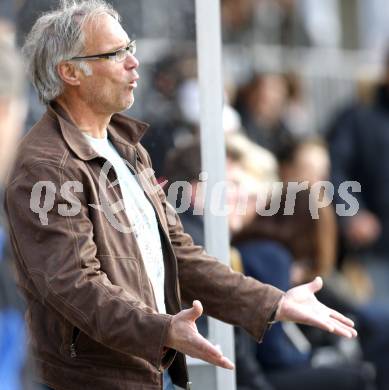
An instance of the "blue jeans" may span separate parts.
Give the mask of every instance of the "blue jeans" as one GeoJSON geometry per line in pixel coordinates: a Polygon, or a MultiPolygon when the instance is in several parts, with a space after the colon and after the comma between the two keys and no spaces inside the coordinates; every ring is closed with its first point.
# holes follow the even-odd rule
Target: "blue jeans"
{"type": "Polygon", "coordinates": [[[169,374],[167,370],[165,370],[163,376],[163,390],[174,390],[174,386],[171,379],[169,374]]]}

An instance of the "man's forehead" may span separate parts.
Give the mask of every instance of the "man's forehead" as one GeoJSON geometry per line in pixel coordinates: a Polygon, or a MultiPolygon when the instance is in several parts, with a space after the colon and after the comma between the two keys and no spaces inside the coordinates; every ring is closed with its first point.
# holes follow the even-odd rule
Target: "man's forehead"
{"type": "Polygon", "coordinates": [[[116,19],[109,15],[101,15],[85,27],[85,48],[87,52],[92,51],[112,51],[121,48],[129,42],[129,37],[121,25],[116,19]]]}

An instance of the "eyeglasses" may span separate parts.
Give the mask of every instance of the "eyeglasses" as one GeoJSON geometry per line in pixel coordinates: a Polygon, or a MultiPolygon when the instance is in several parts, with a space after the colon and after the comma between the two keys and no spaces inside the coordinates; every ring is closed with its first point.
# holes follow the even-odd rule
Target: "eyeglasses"
{"type": "Polygon", "coordinates": [[[113,52],[99,54],[86,56],[81,56],[73,57],[69,60],[91,60],[108,59],[106,60],[113,59],[119,63],[124,61],[129,55],[135,55],[136,51],[136,41],[134,40],[130,41],[127,47],[118,50],[113,52]]]}

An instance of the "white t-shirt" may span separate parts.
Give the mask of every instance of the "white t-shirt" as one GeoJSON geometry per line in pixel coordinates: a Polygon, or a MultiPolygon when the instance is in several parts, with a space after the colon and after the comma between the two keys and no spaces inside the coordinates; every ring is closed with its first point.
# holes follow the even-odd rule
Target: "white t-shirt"
{"type": "Polygon", "coordinates": [[[138,181],[107,137],[99,139],[83,133],[88,142],[95,151],[111,163],[116,173],[123,197],[124,207],[137,241],[147,273],[153,289],[159,313],[166,313],[164,290],[164,284],[165,274],[161,242],[156,215],[153,206],[151,205],[138,181]]]}

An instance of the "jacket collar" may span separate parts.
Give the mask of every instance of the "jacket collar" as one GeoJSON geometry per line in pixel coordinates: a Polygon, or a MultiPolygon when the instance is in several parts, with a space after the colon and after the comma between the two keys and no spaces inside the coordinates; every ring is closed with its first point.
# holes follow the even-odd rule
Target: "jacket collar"
{"type": "MultiPolygon", "coordinates": [[[[63,137],[71,150],[82,160],[90,160],[99,156],[86,140],[82,133],[71,120],[63,108],[57,102],[51,102],[47,109],[48,115],[58,121],[63,137]]],[[[145,133],[149,126],[148,124],[128,117],[122,114],[114,114],[108,126],[108,136],[116,146],[120,146],[120,149],[132,147],[139,142],[145,133]]]]}

